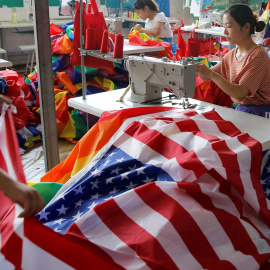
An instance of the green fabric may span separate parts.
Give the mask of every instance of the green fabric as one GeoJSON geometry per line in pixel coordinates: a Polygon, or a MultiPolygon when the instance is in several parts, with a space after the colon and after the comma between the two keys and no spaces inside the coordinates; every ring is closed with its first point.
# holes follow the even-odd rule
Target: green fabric
{"type": "MultiPolygon", "coordinates": [[[[98,69],[90,67],[85,67],[85,74],[90,75],[96,75],[98,71],[98,69]]],[[[81,66],[74,66],[74,69],[79,72],[81,72],[81,66]]]]}
{"type": "Polygon", "coordinates": [[[46,205],[49,203],[49,202],[63,185],[63,184],[56,183],[52,182],[41,182],[31,186],[34,188],[39,192],[43,199],[46,205]]]}
{"type": "Polygon", "coordinates": [[[76,138],[82,138],[85,134],[87,131],[87,126],[85,121],[83,117],[82,117],[77,109],[74,109],[71,114],[72,119],[74,120],[74,124],[76,128],[76,138]]]}

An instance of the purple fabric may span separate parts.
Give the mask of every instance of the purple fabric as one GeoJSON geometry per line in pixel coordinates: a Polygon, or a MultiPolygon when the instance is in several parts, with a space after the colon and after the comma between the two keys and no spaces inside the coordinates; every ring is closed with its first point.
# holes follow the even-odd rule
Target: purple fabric
{"type": "Polygon", "coordinates": [[[56,35],[52,35],[51,38],[50,36],[51,42],[56,39],[61,37],[65,34],[60,34],[56,35]]]}
{"type": "Polygon", "coordinates": [[[67,69],[65,72],[69,77],[71,81],[72,83],[74,79],[74,69],[67,69]]]}
{"type": "Polygon", "coordinates": [[[238,105],[236,108],[236,110],[252,114],[263,117],[270,118],[270,105],[238,105]]]}

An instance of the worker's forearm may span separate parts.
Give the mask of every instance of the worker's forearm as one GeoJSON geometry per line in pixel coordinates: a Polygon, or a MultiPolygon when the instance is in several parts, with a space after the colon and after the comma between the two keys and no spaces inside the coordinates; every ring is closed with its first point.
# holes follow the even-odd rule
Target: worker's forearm
{"type": "Polygon", "coordinates": [[[0,190],[4,190],[3,191],[5,190],[12,185],[13,185],[13,181],[12,179],[4,170],[0,169],[0,190]]]}
{"type": "Polygon", "coordinates": [[[216,83],[218,87],[226,93],[231,97],[236,99],[239,101],[243,100],[247,95],[248,93],[248,89],[244,86],[232,83],[225,79],[219,74],[213,71],[210,74],[209,79],[210,79],[216,83]]]}
{"type": "Polygon", "coordinates": [[[160,31],[159,31],[155,29],[149,29],[143,28],[139,31],[148,35],[157,36],[160,34],[160,31]]]}

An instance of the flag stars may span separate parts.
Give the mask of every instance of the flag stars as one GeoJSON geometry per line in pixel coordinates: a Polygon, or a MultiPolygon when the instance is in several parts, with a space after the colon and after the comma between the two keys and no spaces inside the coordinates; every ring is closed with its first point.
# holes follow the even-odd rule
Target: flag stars
{"type": "Polygon", "coordinates": [[[103,171],[102,170],[98,170],[98,168],[94,168],[96,169],[92,172],[92,176],[100,176],[103,171]]]}
{"type": "Polygon", "coordinates": [[[270,189],[267,188],[265,191],[266,196],[268,196],[270,193],[270,189]]]}
{"type": "Polygon", "coordinates": [[[76,215],[74,217],[73,215],[73,220],[76,220],[80,218],[83,214],[82,212],[78,211],[76,215]]]}
{"type": "Polygon", "coordinates": [[[125,159],[124,157],[120,159],[116,159],[116,162],[119,163],[123,162],[125,159]]]}
{"type": "Polygon", "coordinates": [[[111,195],[114,194],[120,190],[115,189],[117,188],[115,186],[114,189],[111,191],[107,193],[111,195]]]}
{"type": "Polygon", "coordinates": [[[137,168],[136,164],[132,167],[128,167],[129,171],[132,171],[136,169],[137,168]]]}
{"type": "Polygon", "coordinates": [[[270,166],[269,166],[267,167],[266,168],[268,173],[270,173],[270,166]]]}
{"type": "Polygon", "coordinates": [[[100,188],[98,186],[98,183],[101,182],[97,180],[99,179],[96,180],[92,182],[91,181],[92,187],[92,189],[96,188],[100,188]]]}
{"type": "Polygon", "coordinates": [[[111,178],[106,179],[106,184],[110,184],[108,183],[113,184],[113,182],[112,182],[114,178],[115,177],[111,177],[111,178]]]}
{"type": "Polygon", "coordinates": [[[128,174],[130,172],[119,175],[121,176],[121,180],[128,179],[129,179],[128,174]]]}
{"type": "Polygon", "coordinates": [[[92,195],[90,199],[92,200],[93,199],[98,199],[101,195],[98,193],[94,194],[96,195],[92,195]]]}
{"type": "Polygon", "coordinates": [[[80,199],[79,201],[75,203],[75,208],[77,208],[77,207],[82,205],[83,201],[83,200],[80,199]]]}
{"type": "Polygon", "coordinates": [[[83,189],[86,187],[81,187],[81,184],[78,188],[74,188],[73,191],[75,191],[75,195],[79,194],[79,193],[83,194],[83,189]]]}
{"type": "Polygon", "coordinates": [[[63,221],[67,220],[65,219],[61,218],[59,219],[54,222],[53,223],[53,224],[57,224],[61,225],[63,221]]]}
{"type": "Polygon", "coordinates": [[[112,152],[108,157],[112,157],[113,155],[118,154],[116,152],[112,152]]]}
{"type": "Polygon", "coordinates": [[[65,204],[62,204],[61,208],[56,209],[58,212],[59,210],[59,212],[58,216],[62,214],[66,214],[66,212],[69,208],[68,206],[67,208],[63,205],[65,204]]]}
{"type": "Polygon", "coordinates": [[[262,178],[261,181],[260,181],[262,185],[265,185],[266,183],[266,179],[263,180],[262,178]]]}
{"type": "Polygon", "coordinates": [[[147,177],[145,178],[147,179],[143,180],[142,181],[147,184],[148,183],[152,182],[156,179],[147,177]]]}
{"type": "Polygon", "coordinates": [[[92,210],[97,204],[98,203],[94,202],[91,204],[92,205],[87,208],[90,210],[92,210]]]}
{"type": "Polygon", "coordinates": [[[132,182],[129,183],[131,184],[125,187],[129,190],[130,189],[131,189],[135,188],[137,185],[132,183],[132,182]]]}
{"type": "Polygon", "coordinates": [[[145,174],[144,170],[145,168],[146,167],[141,167],[137,169],[136,168],[137,174],[137,176],[141,174],[145,174]]]}
{"type": "Polygon", "coordinates": [[[122,171],[122,169],[118,167],[113,170],[111,170],[111,174],[115,173],[117,176],[119,173],[121,169],[122,171]]]}
{"type": "Polygon", "coordinates": [[[44,220],[48,220],[48,217],[47,217],[50,213],[51,212],[47,212],[44,210],[45,211],[41,211],[39,214],[40,217],[39,220],[46,219],[44,220]]]}

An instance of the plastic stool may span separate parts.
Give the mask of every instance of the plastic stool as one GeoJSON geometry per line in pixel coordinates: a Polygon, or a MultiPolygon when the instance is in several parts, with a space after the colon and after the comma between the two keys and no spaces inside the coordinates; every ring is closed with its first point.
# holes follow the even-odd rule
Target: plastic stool
{"type": "Polygon", "coordinates": [[[29,69],[30,74],[31,73],[32,73],[34,66],[35,50],[35,45],[22,45],[18,46],[22,52],[28,52],[27,62],[26,65],[25,71],[25,75],[26,77],[29,69]],[[30,60],[31,58],[31,62],[30,60]]]}

